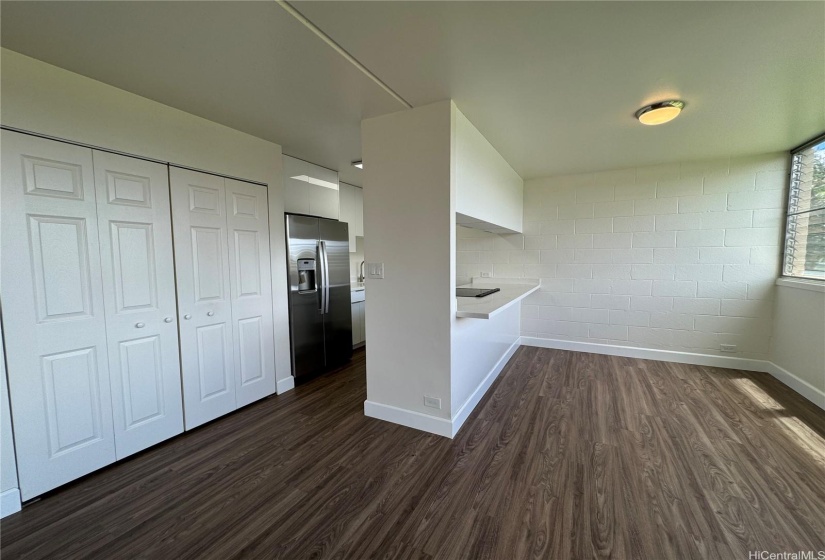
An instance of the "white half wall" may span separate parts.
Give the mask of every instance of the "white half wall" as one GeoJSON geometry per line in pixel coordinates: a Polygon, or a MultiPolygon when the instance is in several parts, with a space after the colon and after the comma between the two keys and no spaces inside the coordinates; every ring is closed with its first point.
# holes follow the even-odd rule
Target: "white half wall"
{"type": "Polygon", "coordinates": [[[384,279],[366,278],[366,311],[367,415],[382,418],[376,411],[404,411],[417,418],[432,423],[431,419],[450,420],[451,317],[454,312],[455,191],[453,185],[452,138],[453,104],[449,100],[362,121],[362,138],[364,169],[364,205],[365,257],[368,263],[384,263],[384,279]],[[425,407],[424,395],[441,399],[442,409],[425,407]]]}
{"type": "Polygon", "coordinates": [[[461,318],[454,318],[452,333],[451,403],[453,436],[458,431],[507,363],[519,346],[521,309],[518,303],[505,309],[489,319],[461,318]]]}
{"type": "Polygon", "coordinates": [[[285,248],[283,217],[282,156],[280,146],[119,89],[5,49],[0,49],[2,72],[0,122],[6,126],[201,170],[267,184],[269,192],[270,233],[277,386],[286,388],[290,383],[281,381],[291,378],[285,248]]]}
{"type": "Polygon", "coordinates": [[[807,284],[803,281],[783,279],[778,287],[774,307],[773,340],[771,360],[779,369],[775,375],[795,390],[825,408],[825,284],[812,282],[807,284]]]}

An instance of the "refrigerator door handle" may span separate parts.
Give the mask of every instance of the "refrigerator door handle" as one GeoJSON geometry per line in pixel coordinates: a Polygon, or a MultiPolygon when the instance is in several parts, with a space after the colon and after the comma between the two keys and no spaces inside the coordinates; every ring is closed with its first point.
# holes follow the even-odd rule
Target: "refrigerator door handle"
{"type": "Polygon", "coordinates": [[[326,267],[324,245],[324,241],[319,241],[316,246],[316,256],[319,267],[319,277],[316,284],[317,291],[319,295],[319,313],[324,315],[326,306],[326,267]]]}
{"type": "Polygon", "coordinates": [[[321,257],[323,264],[323,290],[324,294],[323,299],[323,314],[329,314],[329,301],[330,297],[329,286],[329,267],[328,256],[326,248],[326,244],[323,240],[319,242],[321,250],[321,257]]]}

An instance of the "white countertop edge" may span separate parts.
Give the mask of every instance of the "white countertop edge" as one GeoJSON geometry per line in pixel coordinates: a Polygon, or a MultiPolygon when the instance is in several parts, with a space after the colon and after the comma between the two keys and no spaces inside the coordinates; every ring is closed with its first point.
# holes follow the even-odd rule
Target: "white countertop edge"
{"type": "MultiPolygon", "coordinates": [[[[467,310],[456,310],[456,318],[466,318],[489,319],[502,311],[519,302],[526,297],[539,289],[540,284],[514,284],[503,282],[499,287],[503,290],[507,288],[517,287],[515,286],[526,288],[524,291],[504,302],[500,305],[489,311],[467,310]]],[[[481,284],[494,285],[494,282],[484,283],[474,282],[473,286],[477,287],[481,284]]],[[[485,302],[474,302],[474,305],[480,305],[485,302]]]]}

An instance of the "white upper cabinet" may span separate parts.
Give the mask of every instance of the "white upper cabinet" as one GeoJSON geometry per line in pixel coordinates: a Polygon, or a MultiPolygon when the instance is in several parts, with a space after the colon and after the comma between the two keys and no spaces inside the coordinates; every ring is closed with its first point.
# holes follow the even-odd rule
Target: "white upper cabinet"
{"type": "Polygon", "coordinates": [[[339,186],[337,172],[288,156],[284,155],[283,159],[285,203],[285,212],[298,213],[339,220],[339,186]]]}
{"type": "Polygon", "coordinates": [[[455,130],[456,204],[457,222],[463,225],[497,233],[521,233],[523,229],[523,181],[498,152],[460,111],[455,108],[455,130]]]}
{"type": "Polygon", "coordinates": [[[364,230],[363,223],[364,225],[363,208],[363,188],[354,188],[355,204],[354,208],[355,210],[354,226],[355,232],[355,236],[360,237],[364,237],[364,230]]]}
{"type": "Polygon", "coordinates": [[[345,183],[340,183],[340,214],[339,221],[348,223],[349,243],[349,252],[356,252],[356,237],[363,237],[363,204],[362,189],[345,183]]]}

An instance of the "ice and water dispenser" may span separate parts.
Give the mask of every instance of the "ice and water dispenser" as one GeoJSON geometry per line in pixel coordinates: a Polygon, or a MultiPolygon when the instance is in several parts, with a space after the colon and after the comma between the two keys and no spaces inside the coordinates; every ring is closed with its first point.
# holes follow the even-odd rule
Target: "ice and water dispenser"
{"type": "Polygon", "coordinates": [[[316,272],[315,259],[299,259],[297,262],[298,276],[298,292],[301,293],[312,292],[316,291],[316,281],[315,276],[316,272]]]}

